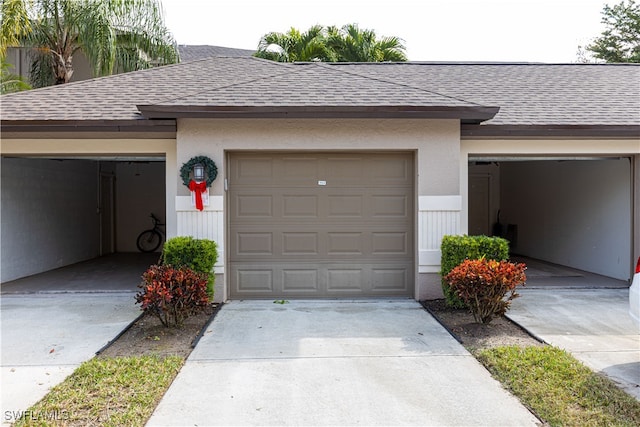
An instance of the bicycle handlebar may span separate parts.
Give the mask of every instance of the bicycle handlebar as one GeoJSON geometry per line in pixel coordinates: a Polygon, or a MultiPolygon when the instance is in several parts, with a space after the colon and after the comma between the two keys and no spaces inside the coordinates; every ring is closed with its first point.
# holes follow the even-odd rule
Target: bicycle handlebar
{"type": "Polygon", "coordinates": [[[150,216],[154,222],[154,224],[159,225],[163,225],[165,224],[161,223],[160,219],[157,217],[152,213],[151,212],[150,216]]]}

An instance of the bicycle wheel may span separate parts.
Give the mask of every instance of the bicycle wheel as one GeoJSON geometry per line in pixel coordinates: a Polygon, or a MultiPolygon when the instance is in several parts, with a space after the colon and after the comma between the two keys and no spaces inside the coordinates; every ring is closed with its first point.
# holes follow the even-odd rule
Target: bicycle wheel
{"type": "Polygon", "coordinates": [[[146,230],[141,233],[140,234],[137,239],[137,245],[138,249],[142,252],[152,252],[156,250],[160,245],[162,241],[162,237],[157,231],[149,229],[151,230],[146,230]]]}

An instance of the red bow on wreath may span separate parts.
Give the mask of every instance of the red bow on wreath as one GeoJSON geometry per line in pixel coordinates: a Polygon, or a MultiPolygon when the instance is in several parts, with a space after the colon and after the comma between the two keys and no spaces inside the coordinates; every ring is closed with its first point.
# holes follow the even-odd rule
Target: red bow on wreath
{"type": "Polygon", "coordinates": [[[189,189],[195,193],[196,208],[200,211],[204,210],[203,209],[203,204],[202,195],[206,190],[206,182],[197,182],[192,179],[189,183],[189,189]]]}

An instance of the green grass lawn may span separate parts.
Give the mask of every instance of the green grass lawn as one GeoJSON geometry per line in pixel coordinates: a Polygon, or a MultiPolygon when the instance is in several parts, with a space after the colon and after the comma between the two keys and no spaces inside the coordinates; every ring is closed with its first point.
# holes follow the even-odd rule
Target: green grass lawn
{"type": "Polygon", "coordinates": [[[15,426],[43,426],[52,425],[85,426],[89,425],[102,426],[143,426],[151,415],[153,411],[182,366],[184,361],[182,357],[170,357],[162,358],[151,356],[121,358],[94,358],[84,363],[64,381],[55,387],[40,401],[30,408],[23,418],[17,422],[15,426]]]}
{"type": "Polygon", "coordinates": [[[557,348],[546,346],[544,347],[502,347],[480,351],[476,356],[490,371],[494,377],[500,381],[539,417],[553,426],[640,426],[640,403],[617,387],[611,380],[590,370],[566,352],[557,348]]]}

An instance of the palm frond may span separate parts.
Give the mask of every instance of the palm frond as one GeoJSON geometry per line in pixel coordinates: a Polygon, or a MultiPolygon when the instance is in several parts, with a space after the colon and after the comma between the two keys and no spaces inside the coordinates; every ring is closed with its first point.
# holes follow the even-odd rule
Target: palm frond
{"type": "Polygon", "coordinates": [[[23,37],[31,32],[31,25],[24,0],[2,0],[0,8],[0,14],[2,18],[2,22],[0,26],[0,58],[4,58],[7,48],[11,46],[19,46],[23,37]]]}
{"type": "Polygon", "coordinates": [[[0,94],[11,93],[31,89],[31,86],[25,81],[23,77],[18,75],[11,72],[12,65],[10,64],[3,58],[0,65],[0,94]]]}

